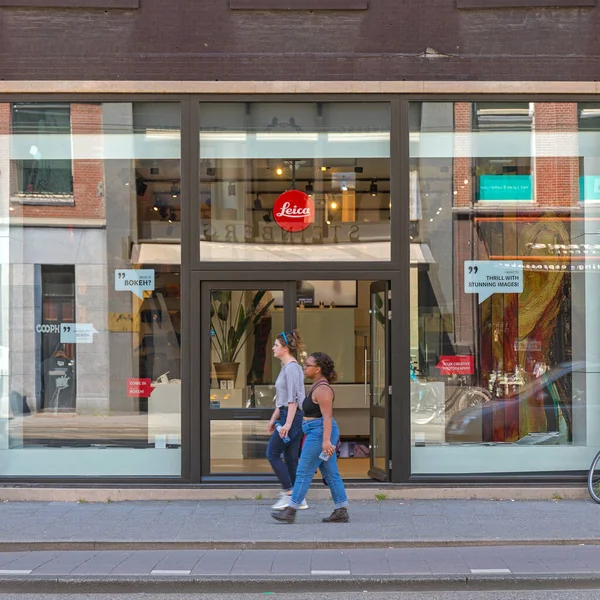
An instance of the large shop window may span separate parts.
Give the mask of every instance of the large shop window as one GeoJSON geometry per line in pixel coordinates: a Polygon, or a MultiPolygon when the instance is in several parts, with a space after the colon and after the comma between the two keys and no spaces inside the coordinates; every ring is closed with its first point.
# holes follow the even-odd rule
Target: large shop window
{"type": "Polygon", "coordinates": [[[200,106],[200,260],[205,261],[389,261],[391,256],[390,233],[390,105],[381,103],[206,103],[200,106]]]}
{"type": "Polygon", "coordinates": [[[426,474],[546,472],[585,470],[600,445],[600,401],[596,392],[600,381],[600,348],[597,301],[600,284],[600,244],[597,207],[600,200],[600,109],[594,104],[528,102],[516,103],[463,102],[428,102],[410,104],[410,181],[413,203],[410,227],[411,244],[428,245],[432,261],[411,268],[411,393],[412,473],[426,474]]]}
{"type": "Polygon", "coordinates": [[[180,379],[181,314],[180,309],[180,108],[178,103],[118,103],[28,104],[0,104],[0,131],[12,132],[0,142],[0,172],[10,174],[0,189],[1,220],[10,226],[0,230],[0,334],[2,394],[0,402],[0,474],[4,476],[179,476],[181,472],[180,379]],[[28,203],[28,196],[71,194],[70,204],[28,203]]]}

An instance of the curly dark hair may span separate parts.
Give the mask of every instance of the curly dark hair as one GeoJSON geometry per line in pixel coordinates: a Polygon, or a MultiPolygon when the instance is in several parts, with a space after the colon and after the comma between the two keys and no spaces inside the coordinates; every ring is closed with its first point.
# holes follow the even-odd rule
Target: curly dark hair
{"type": "Polygon", "coordinates": [[[315,352],[308,355],[313,358],[317,366],[321,368],[322,373],[329,383],[334,383],[338,379],[338,375],[335,370],[334,360],[328,354],[321,352],[315,352]]]}

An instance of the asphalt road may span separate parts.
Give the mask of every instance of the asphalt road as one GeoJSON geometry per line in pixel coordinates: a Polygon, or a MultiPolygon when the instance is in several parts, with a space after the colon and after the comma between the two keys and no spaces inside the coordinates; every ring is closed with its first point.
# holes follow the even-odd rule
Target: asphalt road
{"type": "Polygon", "coordinates": [[[38,595],[22,594],[0,595],[0,600],[55,600],[60,597],[66,600],[257,600],[261,598],[277,600],[592,600],[596,600],[600,595],[600,589],[580,591],[575,590],[553,591],[538,591],[492,592],[488,591],[476,592],[418,592],[400,593],[396,592],[328,593],[314,593],[282,594],[268,590],[262,593],[250,594],[117,594],[64,595],[46,594],[38,595]]]}

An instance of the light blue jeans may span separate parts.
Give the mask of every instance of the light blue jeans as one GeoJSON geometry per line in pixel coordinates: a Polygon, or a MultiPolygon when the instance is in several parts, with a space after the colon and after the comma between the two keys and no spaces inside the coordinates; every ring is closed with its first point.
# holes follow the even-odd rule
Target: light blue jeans
{"type": "MultiPolygon", "coordinates": [[[[300,505],[306,496],[317,468],[319,468],[330,489],[335,508],[347,507],[348,503],[344,485],[337,466],[337,457],[335,453],[326,461],[322,461],[319,457],[322,451],[323,435],[323,418],[311,420],[305,420],[302,425],[303,431],[306,436],[301,453],[290,503],[290,507],[298,509],[300,505]]],[[[331,442],[336,447],[340,434],[337,424],[334,419],[332,423],[331,442]]]]}

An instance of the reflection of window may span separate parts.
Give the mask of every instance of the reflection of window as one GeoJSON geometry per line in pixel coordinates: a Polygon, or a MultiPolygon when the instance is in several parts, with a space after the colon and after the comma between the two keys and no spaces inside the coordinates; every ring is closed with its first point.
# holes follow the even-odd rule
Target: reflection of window
{"type": "Polygon", "coordinates": [[[12,131],[15,136],[15,146],[18,158],[14,163],[16,168],[16,185],[12,190],[18,194],[47,196],[63,195],[72,196],[73,190],[70,131],[70,104],[13,104],[12,115],[12,131]]]}
{"type": "MultiPolygon", "coordinates": [[[[530,156],[481,156],[474,158],[474,175],[476,179],[475,194],[475,201],[510,202],[533,201],[534,195],[532,172],[532,161],[530,156]]],[[[492,150],[501,146],[508,136],[523,154],[531,154],[531,140],[527,134],[532,131],[534,120],[534,105],[526,102],[516,103],[486,103],[473,103],[473,130],[481,133],[482,147],[492,150]],[[524,143],[526,148],[521,148],[524,143]]]]}

